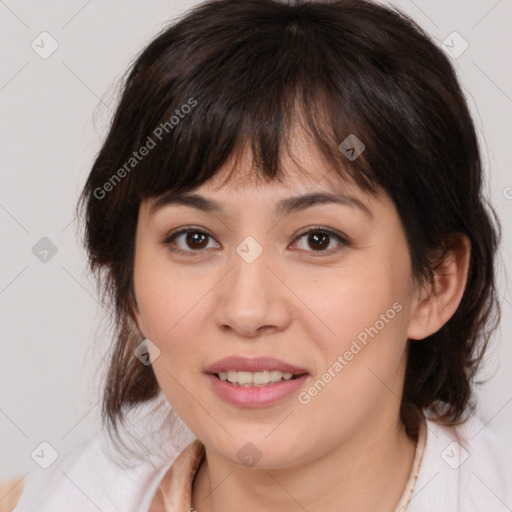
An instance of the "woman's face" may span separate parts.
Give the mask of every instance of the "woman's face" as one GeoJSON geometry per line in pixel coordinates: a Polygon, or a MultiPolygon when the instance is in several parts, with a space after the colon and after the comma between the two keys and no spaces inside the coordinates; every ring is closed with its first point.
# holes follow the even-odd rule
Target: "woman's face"
{"type": "Polygon", "coordinates": [[[296,153],[309,175],[294,172],[292,160],[288,160],[288,177],[281,183],[260,184],[251,179],[237,180],[251,166],[248,157],[237,162],[238,175],[219,188],[227,167],[220,170],[211,181],[193,191],[202,200],[168,203],[153,210],[154,199],[141,203],[136,236],[134,280],[138,309],[136,316],[139,329],[160,351],[152,363],[156,378],[169,403],[194,434],[209,448],[233,463],[270,468],[289,467],[310,461],[352,441],[367,439],[377,429],[397,428],[405,365],[405,348],[417,300],[405,236],[395,206],[388,197],[373,198],[328,171],[312,147],[302,146],[305,151],[296,153]],[[338,201],[300,198],[314,194],[352,196],[338,201]],[[171,235],[186,228],[188,233],[171,235]]]}

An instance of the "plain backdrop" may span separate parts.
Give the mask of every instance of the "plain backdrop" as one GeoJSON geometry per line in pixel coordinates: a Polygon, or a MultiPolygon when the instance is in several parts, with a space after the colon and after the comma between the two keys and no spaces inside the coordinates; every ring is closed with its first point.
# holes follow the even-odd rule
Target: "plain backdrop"
{"type": "MultiPolygon", "coordinates": [[[[99,383],[109,336],[100,326],[102,317],[93,282],[87,275],[85,254],[81,246],[74,211],[76,200],[105,134],[116,99],[116,84],[136,54],[171,20],[197,3],[190,1],[52,1],[0,0],[1,65],[0,70],[1,154],[0,223],[1,228],[0,275],[1,340],[0,363],[0,481],[43,470],[29,456],[42,441],[49,442],[60,454],[99,428],[99,383]],[[44,57],[58,43],[58,47],[50,56],[44,57]]],[[[468,48],[453,60],[469,102],[481,138],[487,179],[486,191],[504,226],[499,275],[504,314],[483,374],[491,379],[479,392],[479,413],[490,428],[510,437],[512,422],[512,300],[504,270],[511,265],[512,162],[511,139],[512,129],[511,2],[506,0],[452,1],[404,0],[391,2],[411,16],[440,43],[457,31],[455,46],[460,51],[467,41],[468,48]]]]}

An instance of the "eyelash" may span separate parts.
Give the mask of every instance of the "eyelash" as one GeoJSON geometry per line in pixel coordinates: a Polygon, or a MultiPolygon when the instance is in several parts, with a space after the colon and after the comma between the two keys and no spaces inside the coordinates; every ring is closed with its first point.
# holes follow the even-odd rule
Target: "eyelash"
{"type": "MultiPolygon", "coordinates": [[[[202,234],[212,238],[214,237],[202,229],[191,226],[186,226],[170,234],[162,242],[171,252],[185,256],[194,257],[205,251],[203,250],[190,250],[186,251],[172,246],[172,242],[180,235],[189,233],[202,234]]],[[[340,242],[342,246],[349,246],[350,242],[347,237],[324,227],[320,226],[313,226],[302,231],[297,234],[294,240],[296,240],[313,233],[317,233],[330,236],[334,238],[340,242]]],[[[330,255],[341,249],[336,247],[336,249],[313,251],[307,251],[305,252],[320,253],[319,256],[330,255]]]]}

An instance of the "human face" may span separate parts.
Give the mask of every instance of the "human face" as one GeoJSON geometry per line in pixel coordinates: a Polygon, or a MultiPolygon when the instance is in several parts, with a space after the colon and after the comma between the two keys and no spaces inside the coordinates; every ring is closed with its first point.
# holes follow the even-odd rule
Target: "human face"
{"type": "MultiPolygon", "coordinates": [[[[227,166],[193,192],[222,206],[213,212],[189,205],[171,203],[152,211],[155,199],[144,200],[140,208],[136,236],[134,284],[137,303],[136,320],[141,333],[161,351],[152,366],[163,394],[186,425],[209,448],[235,464],[244,464],[246,454],[265,468],[293,467],[374,433],[375,429],[396,430],[405,369],[407,332],[415,304],[409,254],[404,232],[394,204],[387,196],[372,197],[328,171],[312,148],[299,156],[302,166],[311,170],[307,175],[294,171],[290,162],[285,181],[263,184],[252,179],[235,181],[234,177],[221,187],[227,166]],[[208,373],[216,362],[234,356],[247,359],[274,358],[297,369],[298,378],[264,387],[238,387],[208,373]],[[355,199],[352,204],[325,202],[290,211],[276,211],[276,205],[290,197],[315,193],[342,193],[355,199]],[[187,226],[190,233],[171,236],[187,226]]],[[[268,362],[242,369],[277,369],[268,362]]],[[[247,157],[237,163],[241,172],[250,163],[247,157]]]]}

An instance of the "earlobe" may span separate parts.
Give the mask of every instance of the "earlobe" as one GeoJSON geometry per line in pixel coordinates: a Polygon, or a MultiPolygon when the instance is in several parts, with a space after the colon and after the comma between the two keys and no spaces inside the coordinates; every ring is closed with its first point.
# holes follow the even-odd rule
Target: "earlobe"
{"type": "Polygon", "coordinates": [[[469,269],[471,253],[471,244],[469,239],[465,234],[458,233],[450,238],[450,246],[443,260],[435,271],[433,284],[428,288],[424,287],[414,308],[407,335],[409,339],[421,340],[435,333],[445,325],[457,310],[465,290],[469,269]]]}

